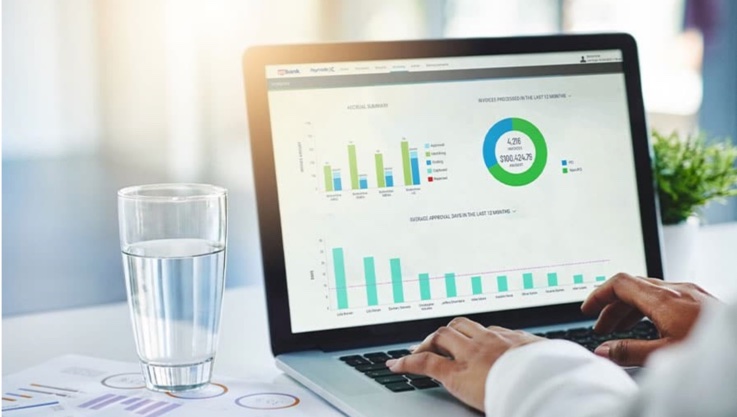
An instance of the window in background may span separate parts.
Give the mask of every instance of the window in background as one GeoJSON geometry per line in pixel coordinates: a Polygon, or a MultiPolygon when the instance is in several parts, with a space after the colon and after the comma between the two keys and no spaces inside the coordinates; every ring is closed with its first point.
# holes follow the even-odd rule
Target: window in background
{"type": "Polygon", "coordinates": [[[322,1],[197,0],[4,0],[3,5],[3,183],[3,315],[10,315],[124,300],[125,292],[118,240],[115,192],[124,185],[177,181],[212,182],[229,188],[229,230],[228,285],[240,285],[261,281],[261,269],[253,195],[241,60],[244,48],[256,43],[311,42],[322,40],[322,1]]]}
{"type": "MultiPolygon", "coordinates": [[[[718,140],[727,136],[737,140],[737,55],[737,31],[733,30],[737,22],[737,3],[729,0],[602,0],[594,2],[583,0],[563,0],[564,30],[569,32],[620,31],[631,33],[637,39],[641,66],[643,91],[649,126],[666,133],[676,131],[684,135],[702,129],[718,140]]],[[[703,213],[707,224],[737,220],[737,199],[733,198],[725,204],[711,203],[703,213]]]]}
{"type": "Polygon", "coordinates": [[[702,85],[701,68],[702,44],[700,35],[697,31],[683,32],[684,0],[651,0],[646,2],[635,0],[603,0],[595,2],[578,0],[564,0],[563,5],[563,30],[567,32],[591,32],[614,31],[631,33],[637,40],[641,67],[644,100],[651,127],[666,131],[692,132],[697,128],[698,114],[702,99],[702,85]]]}
{"type": "Polygon", "coordinates": [[[541,0],[497,1],[469,0],[451,0],[447,2],[446,13],[445,35],[449,37],[482,37],[548,34],[559,32],[560,9],[559,1],[541,0]]]}
{"type": "MultiPolygon", "coordinates": [[[[710,133],[715,141],[725,137],[731,137],[734,143],[737,139],[737,29],[737,2],[730,0],[688,0],[686,12],[686,26],[698,30],[704,35],[704,62],[703,66],[704,92],[704,101],[702,105],[699,120],[701,128],[710,133]]],[[[725,204],[713,203],[705,209],[705,216],[709,222],[724,222],[737,220],[737,198],[733,198],[725,204]]]]}
{"type": "Polygon", "coordinates": [[[2,118],[3,158],[23,158],[56,157],[72,153],[92,153],[99,147],[100,127],[97,39],[95,32],[93,0],[77,0],[72,8],[69,1],[44,1],[10,0],[2,2],[2,54],[3,58],[2,79],[2,118]]]}

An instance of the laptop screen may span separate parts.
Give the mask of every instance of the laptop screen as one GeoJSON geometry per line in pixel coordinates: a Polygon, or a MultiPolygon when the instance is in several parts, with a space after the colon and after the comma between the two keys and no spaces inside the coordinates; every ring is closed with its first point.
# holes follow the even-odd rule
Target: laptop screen
{"type": "Polygon", "coordinates": [[[579,302],[615,272],[647,273],[621,50],[591,51],[266,66],[268,93],[292,332],[296,333],[579,302]]]}

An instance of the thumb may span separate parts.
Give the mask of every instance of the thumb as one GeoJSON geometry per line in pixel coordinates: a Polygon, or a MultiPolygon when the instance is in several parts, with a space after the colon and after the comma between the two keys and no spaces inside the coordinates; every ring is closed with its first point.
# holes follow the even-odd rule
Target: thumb
{"type": "Polygon", "coordinates": [[[644,340],[628,339],[614,340],[605,342],[596,348],[594,352],[595,354],[609,359],[621,366],[642,366],[650,354],[654,351],[668,344],[668,340],[664,338],[653,340],[644,340]]]}

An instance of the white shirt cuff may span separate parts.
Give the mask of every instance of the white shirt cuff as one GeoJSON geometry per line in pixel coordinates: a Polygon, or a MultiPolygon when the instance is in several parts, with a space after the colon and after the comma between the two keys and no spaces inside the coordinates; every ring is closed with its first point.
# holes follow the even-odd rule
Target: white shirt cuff
{"type": "Polygon", "coordinates": [[[485,391],[485,409],[488,416],[520,417],[565,415],[570,417],[598,415],[622,406],[624,397],[629,397],[637,391],[635,383],[620,367],[605,359],[596,356],[584,348],[571,342],[560,340],[548,340],[530,344],[509,350],[498,359],[487,375],[485,391]]]}

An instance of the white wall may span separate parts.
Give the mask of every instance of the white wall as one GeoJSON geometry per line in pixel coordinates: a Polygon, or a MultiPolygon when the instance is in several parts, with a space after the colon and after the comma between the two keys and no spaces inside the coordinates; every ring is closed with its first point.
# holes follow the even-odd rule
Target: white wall
{"type": "Polygon", "coordinates": [[[167,77],[165,65],[165,9],[162,1],[133,0],[98,0],[96,5],[98,18],[97,35],[100,43],[99,52],[99,65],[101,77],[101,112],[103,144],[102,149],[112,162],[134,161],[137,166],[144,170],[159,166],[164,169],[166,165],[166,81],[167,77]]]}
{"type": "Polygon", "coordinates": [[[3,70],[2,75],[3,158],[56,156],[67,153],[90,152],[97,146],[99,135],[99,90],[95,25],[94,0],[3,0],[2,29],[3,70]]]}

